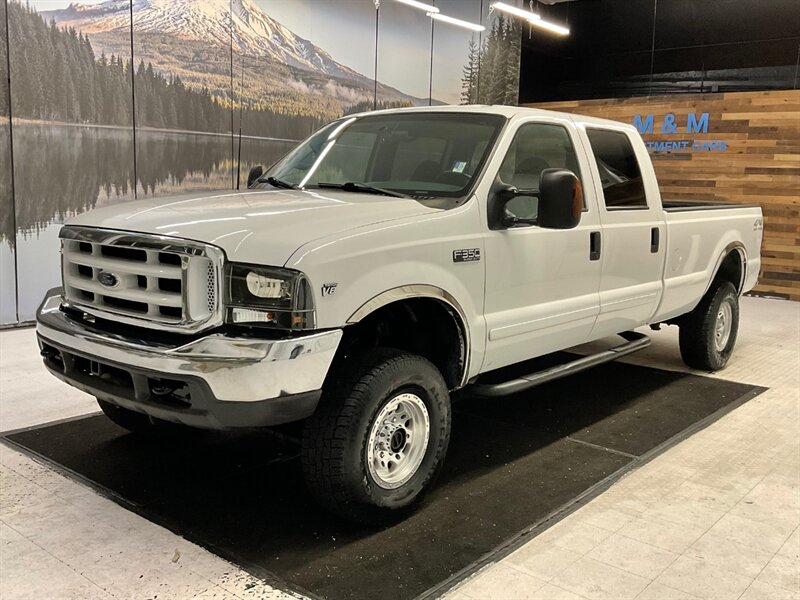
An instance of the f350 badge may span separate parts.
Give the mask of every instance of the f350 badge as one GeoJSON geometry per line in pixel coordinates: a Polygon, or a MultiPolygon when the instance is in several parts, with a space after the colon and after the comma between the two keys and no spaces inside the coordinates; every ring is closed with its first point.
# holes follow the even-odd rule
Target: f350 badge
{"type": "Polygon", "coordinates": [[[481,257],[480,248],[473,248],[469,249],[459,249],[453,251],[453,263],[479,261],[481,257]]]}

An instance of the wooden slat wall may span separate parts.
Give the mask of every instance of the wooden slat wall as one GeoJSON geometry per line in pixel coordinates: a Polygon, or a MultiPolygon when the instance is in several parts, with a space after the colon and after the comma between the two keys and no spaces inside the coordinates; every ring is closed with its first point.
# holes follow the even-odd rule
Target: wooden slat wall
{"type": "Polygon", "coordinates": [[[766,217],[762,251],[763,264],[756,292],[800,301],[800,91],[782,91],[653,96],[646,98],[595,100],[532,104],[526,106],[569,112],[616,120],[631,124],[635,115],[654,115],[654,133],[643,135],[644,140],[724,140],[729,144],[726,152],[651,153],[664,198],[760,204],[766,217]],[[707,134],[685,133],[687,114],[709,112],[709,129],[707,134]],[[660,126],[667,113],[674,113],[682,133],[669,135],[662,133],[660,126]]]}

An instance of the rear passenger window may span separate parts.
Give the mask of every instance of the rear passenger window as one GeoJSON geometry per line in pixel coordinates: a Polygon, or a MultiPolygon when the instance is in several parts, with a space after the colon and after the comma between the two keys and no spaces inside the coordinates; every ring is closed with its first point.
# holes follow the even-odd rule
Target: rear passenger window
{"type": "Polygon", "coordinates": [[[605,205],[609,210],[619,210],[641,208],[647,208],[646,196],[640,169],[633,148],[627,135],[620,132],[592,129],[588,129],[587,133],[599,172],[603,190],[605,205]]]}

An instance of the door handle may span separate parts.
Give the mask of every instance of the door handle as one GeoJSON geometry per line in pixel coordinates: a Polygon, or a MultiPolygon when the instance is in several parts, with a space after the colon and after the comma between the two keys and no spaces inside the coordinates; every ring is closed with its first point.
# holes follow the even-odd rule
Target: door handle
{"type": "Polygon", "coordinates": [[[659,249],[660,237],[660,231],[658,227],[652,227],[651,230],[651,236],[650,253],[657,253],[659,249]]]}
{"type": "Polygon", "coordinates": [[[600,259],[601,253],[601,232],[595,231],[590,233],[590,261],[595,261],[600,259]]]}

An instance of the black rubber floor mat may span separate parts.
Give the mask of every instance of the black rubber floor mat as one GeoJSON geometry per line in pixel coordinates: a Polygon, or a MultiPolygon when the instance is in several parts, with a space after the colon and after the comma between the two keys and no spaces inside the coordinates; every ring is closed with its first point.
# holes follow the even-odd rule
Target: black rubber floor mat
{"type": "Polygon", "coordinates": [[[648,457],[763,390],[749,385],[616,363],[612,363],[511,397],[489,400],[462,398],[455,403],[452,441],[441,479],[413,516],[385,530],[358,527],[329,516],[314,505],[303,486],[296,443],[284,435],[265,432],[229,435],[208,434],[161,442],[133,437],[100,415],[10,434],[8,440],[93,484],[132,510],[280,585],[324,598],[406,600],[436,588],[518,538],[520,533],[603,482],[607,483],[648,457]]]}

